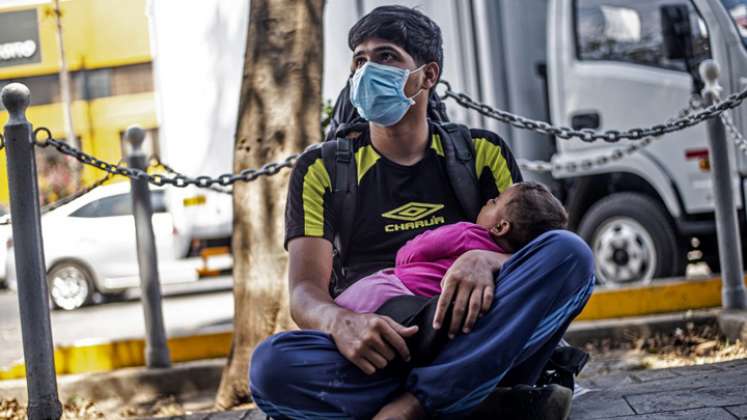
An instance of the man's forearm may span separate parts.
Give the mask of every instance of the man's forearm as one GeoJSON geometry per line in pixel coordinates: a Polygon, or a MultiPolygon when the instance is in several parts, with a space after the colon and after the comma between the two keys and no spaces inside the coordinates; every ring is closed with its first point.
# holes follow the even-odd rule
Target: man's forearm
{"type": "Polygon", "coordinates": [[[328,291],[322,289],[318,286],[312,283],[301,283],[292,288],[290,300],[291,315],[294,321],[300,328],[320,330],[326,332],[331,332],[335,321],[339,320],[339,315],[347,310],[335,304],[328,291]]]}
{"type": "Polygon", "coordinates": [[[313,238],[299,237],[288,242],[289,258],[289,269],[288,274],[290,290],[290,309],[292,318],[300,328],[313,329],[329,332],[333,325],[332,321],[342,308],[335,304],[329,293],[329,281],[332,271],[332,263],[333,255],[331,242],[322,238],[313,238]]]}

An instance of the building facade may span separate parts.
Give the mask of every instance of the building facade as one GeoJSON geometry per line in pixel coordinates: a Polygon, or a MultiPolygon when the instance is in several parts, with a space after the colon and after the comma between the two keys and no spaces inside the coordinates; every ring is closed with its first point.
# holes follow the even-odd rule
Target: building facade
{"type": "MultiPolygon", "coordinates": [[[[110,162],[118,162],[124,154],[120,136],[129,125],[138,123],[151,132],[148,149],[157,150],[157,128],[151,53],[146,12],[146,0],[67,0],[61,2],[61,15],[66,60],[71,77],[72,118],[75,135],[82,150],[110,162]]],[[[0,6],[0,87],[12,82],[22,82],[31,89],[31,105],[26,114],[35,127],[44,126],[49,128],[55,138],[65,138],[64,112],[60,97],[60,60],[54,10],[51,1],[41,1],[27,5],[0,6]]],[[[45,150],[46,157],[37,155],[42,196],[51,193],[45,188],[57,181],[48,179],[45,171],[61,159],[45,150]]],[[[5,152],[0,150],[0,207],[9,203],[5,152]]],[[[88,184],[104,175],[100,170],[88,167],[82,170],[82,184],[88,184]]],[[[0,106],[0,124],[5,124],[9,114],[0,106]]],[[[52,201],[57,193],[51,191],[52,201]]]]}

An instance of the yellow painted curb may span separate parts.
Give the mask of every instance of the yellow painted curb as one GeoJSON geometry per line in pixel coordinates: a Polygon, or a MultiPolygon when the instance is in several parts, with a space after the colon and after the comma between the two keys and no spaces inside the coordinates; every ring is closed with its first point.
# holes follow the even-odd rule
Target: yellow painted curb
{"type": "MultiPolygon", "coordinates": [[[[711,278],[702,280],[659,282],[645,287],[602,290],[595,291],[577,320],[596,320],[657,314],[715,307],[721,306],[721,278],[711,278]]],[[[144,339],[132,339],[107,342],[80,342],[67,346],[58,346],[55,350],[55,364],[57,374],[75,374],[79,373],[109,371],[121,368],[145,365],[144,354],[144,339]]],[[[181,362],[222,357],[226,357],[231,349],[232,332],[217,333],[173,338],[167,340],[173,362],[181,362]]],[[[25,365],[20,362],[4,369],[0,367],[0,380],[25,378],[25,365]]]]}
{"type": "MultiPolygon", "coordinates": [[[[54,353],[56,373],[60,375],[108,371],[128,367],[145,366],[144,352],[145,344],[144,339],[132,339],[108,342],[90,343],[83,341],[67,346],[57,346],[54,353]]],[[[168,340],[168,345],[173,362],[181,362],[222,357],[227,357],[231,345],[232,333],[228,332],[182,337],[176,337],[168,340]]],[[[23,362],[19,362],[7,368],[0,368],[0,380],[19,379],[25,378],[25,366],[23,362]]]]}
{"type": "Polygon", "coordinates": [[[656,282],[650,285],[643,287],[601,290],[595,291],[584,309],[576,320],[595,320],[636,316],[640,316],[716,307],[721,306],[721,278],[710,278],[701,280],[673,281],[656,282]]]}

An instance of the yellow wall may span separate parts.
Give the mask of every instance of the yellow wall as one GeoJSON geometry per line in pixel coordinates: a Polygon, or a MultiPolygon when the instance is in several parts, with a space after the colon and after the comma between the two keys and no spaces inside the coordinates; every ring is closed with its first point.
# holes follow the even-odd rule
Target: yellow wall
{"type": "MultiPolygon", "coordinates": [[[[155,102],[153,92],[134,95],[101,98],[90,101],[74,101],[73,106],[73,125],[81,139],[82,147],[85,152],[112,163],[118,162],[121,158],[120,134],[130,125],[138,124],[147,129],[158,127],[154,110],[155,102]]],[[[34,128],[42,126],[49,128],[55,138],[64,138],[64,129],[61,103],[29,107],[26,118],[34,124],[34,128]]],[[[89,183],[105,174],[94,168],[86,167],[83,180],[89,183]]],[[[0,154],[0,179],[7,179],[4,150],[0,154]]],[[[7,203],[7,186],[4,181],[0,187],[0,203],[7,203]]],[[[8,117],[7,112],[1,112],[0,117],[0,126],[4,125],[8,117]]]]}
{"type": "MultiPolygon", "coordinates": [[[[71,71],[87,68],[96,68],[147,62],[151,60],[147,19],[145,14],[146,0],[70,0],[61,2],[63,31],[63,36],[68,66],[71,71]]],[[[36,6],[39,22],[40,42],[42,59],[41,63],[0,68],[0,80],[16,77],[52,74],[59,71],[59,55],[56,35],[55,20],[50,4],[36,6]]],[[[30,9],[29,7],[21,8],[4,8],[0,5],[0,13],[8,11],[30,9]]]]}
{"type": "MultiPolygon", "coordinates": [[[[64,39],[68,67],[71,71],[150,62],[151,57],[149,45],[148,22],[145,14],[146,0],[70,0],[61,2],[64,39]]],[[[156,127],[154,93],[143,93],[134,95],[101,98],[90,101],[77,101],[73,103],[73,125],[77,135],[81,138],[83,150],[107,161],[116,162],[120,159],[120,134],[127,126],[137,123],[147,129],[156,127]]],[[[0,68],[0,80],[10,80],[14,78],[54,74],[59,71],[59,58],[54,17],[48,4],[37,5],[42,59],[41,63],[0,68]]],[[[59,103],[30,107],[26,115],[35,127],[47,126],[58,139],[64,136],[62,107],[59,103]]],[[[4,151],[0,151],[0,204],[8,205],[7,176],[4,151]]],[[[103,175],[99,170],[87,167],[83,175],[84,182],[89,183],[103,175]]],[[[29,9],[33,7],[12,8],[0,6],[0,12],[29,9]]],[[[0,124],[4,124],[7,119],[7,112],[0,112],[0,124]]]]}

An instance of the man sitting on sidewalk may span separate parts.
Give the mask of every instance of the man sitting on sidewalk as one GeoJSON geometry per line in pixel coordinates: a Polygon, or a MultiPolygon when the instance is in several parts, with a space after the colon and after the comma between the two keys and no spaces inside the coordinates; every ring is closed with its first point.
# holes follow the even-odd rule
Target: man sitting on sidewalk
{"type": "MultiPolygon", "coordinates": [[[[418,326],[404,327],[385,315],[354,313],[335,304],[333,299],[350,284],[374,272],[393,265],[396,252],[404,243],[428,229],[461,221],[472,221],[449,176],[449,132],[427,119],[428,99],[439,78],[443,62],[441,31],[436,23],[415,9],[385,5],[364,16],[349,32],[349,45],[353,51],[351,99],[360,116],[370,122],[358,138],[348,140],[355,165],[356,201],[348,209],[333,205],[338,173],[331,173],[320,147],[307,151],[300,158],[291,176],[286,214],[286,243],[289,253],[291,316],[302,330],[277,334],[264,341],[254,352],[250,370],[250,384],[253,397],[262,410],[274,418],[390,418],[459,417],[468,415],[481,405],[505,401],[495,397],[497,386],[534,385],[572,318],[584,307],[594,283],[592,255],[586,244],[573,233],[555,230],[540,236],[511,256],[480,250],[469,251],[458,258],[444,277],[433,328],[445,328],[452,338],[430,364],[402,370],[385,369],[396,358],[411,359],[405,339],[418,333],[418,326]],[[343,271],[331,281],[333,269],[333,244],[346,217],[353,217],[351,238],[340,253],[345,256],[343,271]]],[[[480,202],[470,204],[478,207],[523,178],[508,147],[494,132],[470,130],[480,202]]],[[[535,414],[548,418],[565,418],[569,410],[570,392],[557,399],[553,389],[524,388],[535,414]]]]}

